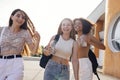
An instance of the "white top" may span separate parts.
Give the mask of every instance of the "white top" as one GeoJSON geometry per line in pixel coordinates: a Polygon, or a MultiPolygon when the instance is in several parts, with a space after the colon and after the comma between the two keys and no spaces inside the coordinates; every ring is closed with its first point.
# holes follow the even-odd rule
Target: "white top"
{"type": "Polygon", "coordinates": [[[55,54],[54,55],[65,59],[69,60],[72,53],[73,44],[74,40],[71,38],[68,40],[64,40],[60,34],[60,37],[58,41],[55,46],[55,54]]]}
{"type": "Polygon", "coordinates": [[[81,37],[80,35],[79,42],[78,40],[79,45],[83,47],[87,47],[87,43],[84,39],[84,35],[82,35],[81,37]]]}

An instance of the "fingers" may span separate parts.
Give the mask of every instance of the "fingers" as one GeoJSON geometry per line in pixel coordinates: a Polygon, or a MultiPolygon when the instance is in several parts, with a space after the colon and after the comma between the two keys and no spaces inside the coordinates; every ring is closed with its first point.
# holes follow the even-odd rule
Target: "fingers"
{"type": "Polygon", "coordinates": [[[52,48],[50,47],[45,47],[44,50],[44,54],[47,56],[51,54],[52,48]]]}
{"type": "Polygon", "coordinates": [[[40,36],[38,32],[36,30],[33,37],[37,40],[39,41],[40,40],[40,36]]]}

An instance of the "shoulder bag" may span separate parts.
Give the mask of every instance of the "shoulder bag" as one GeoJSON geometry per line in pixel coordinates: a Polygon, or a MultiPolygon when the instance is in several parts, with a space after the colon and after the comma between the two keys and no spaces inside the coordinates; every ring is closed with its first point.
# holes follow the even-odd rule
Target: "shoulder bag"
{"type": "MultiPolygon", "coordinates": [[[[49,60],[50,59],[51,59],[53,55],[52,54],[48,56],[44,55],[44,53],[42,53],[42,56],[39,62],[39,66],[43,68],[45,68],[49,60]]],[[[54,41],[55,41],[55,45],[56,43],[59,39],[59,35],[56,35],[54,41]]]]}

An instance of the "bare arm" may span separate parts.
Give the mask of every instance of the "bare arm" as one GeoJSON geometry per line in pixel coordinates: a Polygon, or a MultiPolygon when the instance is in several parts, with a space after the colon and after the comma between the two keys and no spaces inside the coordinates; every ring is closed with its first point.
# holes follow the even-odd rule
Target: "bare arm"
{"type": "Polygon", "coordinates": [[[53,36],[50,40],[48,44],[44,49],[43,51],[46,56],[50,55],[50,53],[52,50],[50,44],[53,39],[54,41],[55,36],[53,36]]]}
{"type": "Polygon", "coordinates": [[[37,31],[33,34],[35,35],[32,37],[32,43],[27,45],[29,46],[29,48],[31,52],[31,53],[35,54],[33,53],[36,53],[39,47],[40,37],[39,33],[37,31]]]}
{"type": "Polygon", "coordinates": [[[88,39],[89,40],[88,43],[100,49],[106,50],[105,49],[105,47],[103,43],[102,43],[93,36],[91,34],[88,39]]]}
{"type": "Polygon", "coordinates": [[[77,42],[74,42],[73,50],[72,61],[73,70],[74,74],[75,80],[79,80],[79,68],[78,55],[78,46],[77,42]]]}

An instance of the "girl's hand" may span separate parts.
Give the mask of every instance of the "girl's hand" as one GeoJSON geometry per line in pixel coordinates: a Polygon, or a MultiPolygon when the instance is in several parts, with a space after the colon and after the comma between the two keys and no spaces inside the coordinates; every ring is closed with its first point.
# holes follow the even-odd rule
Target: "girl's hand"
{"type": "Polygon", "coordinates": [[[51,47],[47,46],[48,47],[45,47],[43,51],[46,56],[49,56],[50,55],[52,50],[51,47]]]}
{"type": "Polygon", "coordinates": [[[36,41],[40,41],[40,36],[38,32],[36,30],[33,36],[33,37],[36,41]]]}

